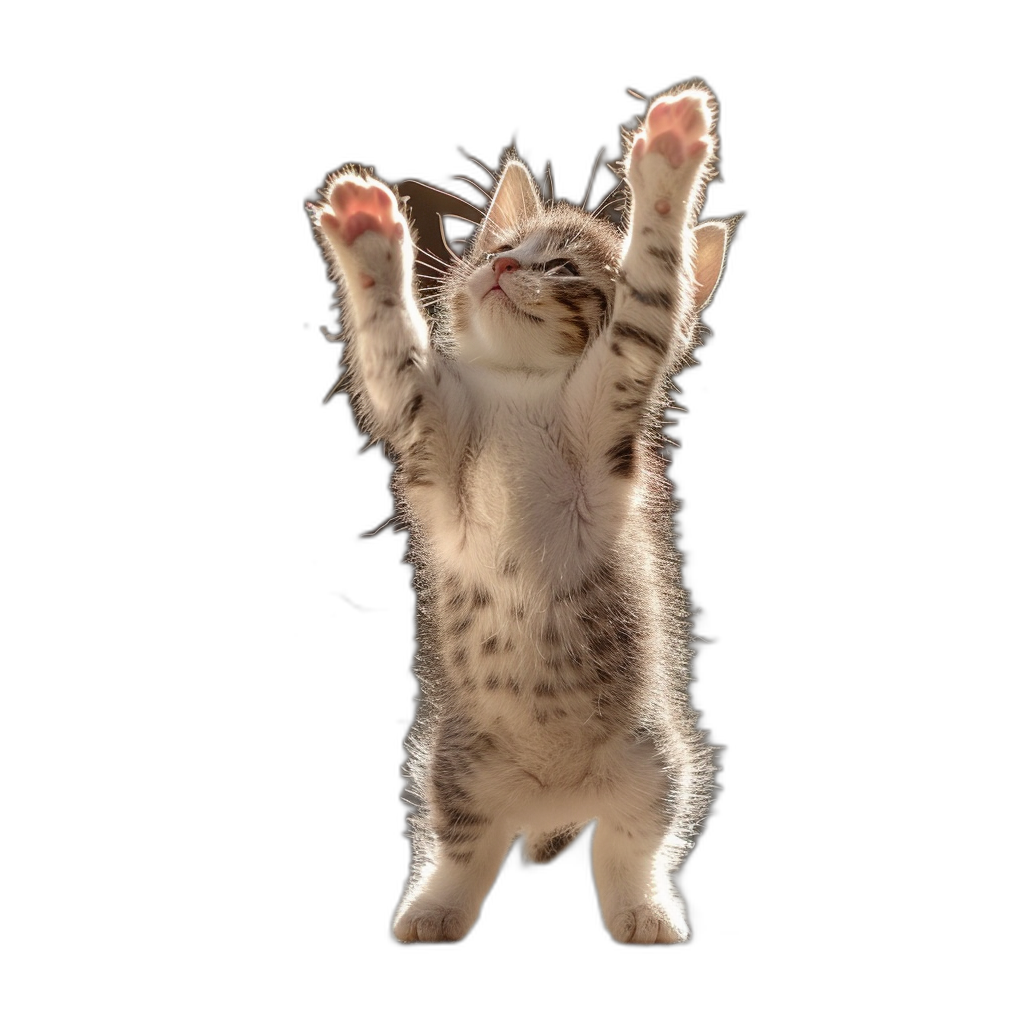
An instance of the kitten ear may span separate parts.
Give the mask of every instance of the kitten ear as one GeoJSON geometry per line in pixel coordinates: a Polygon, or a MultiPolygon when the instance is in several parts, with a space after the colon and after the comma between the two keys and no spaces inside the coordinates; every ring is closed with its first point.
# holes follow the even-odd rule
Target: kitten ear
{"type": "Polygon", "coordinates": [[[739,215],[727,221],[709,221],[701,223],[695,227],[696,249],[693,268],[697,286],[695,297],[695,311],[699,312],[709,303],[724,270],[726,249],[740,218],[739,215]]]}
{"type": "Polygon", "coordinates": [[[541,204],[536,185],[531,174],[525,165],[516,160],[510,160],[504,170],[496,188],[476,243],[477,249],[487,249],[498,235],[540,212],[541,204]]]}

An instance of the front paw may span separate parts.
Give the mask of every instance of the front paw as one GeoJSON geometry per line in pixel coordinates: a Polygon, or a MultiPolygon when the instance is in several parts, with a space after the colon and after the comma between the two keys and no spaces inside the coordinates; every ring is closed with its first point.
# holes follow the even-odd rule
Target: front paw
{"type": "Polygon", "coordinates": [[[331,182],[328,198],[329,208],[322,204],[311,207],[311,214],[328,242],[350,286],[356,282],[364,289],[380,284],[399,284],[406,260],[404,250],[410,243],[408,230],[393,192],[379,181],[346,172],[331,182]]]}
{"type": "Polygon", "coordinates": [[[705,92],[693,91],[674,96],[662,97],[653,104],[643,126],[634,139],[630,163],[636,167],[648,153],[661,153],[673,168],[678,169],[686,162],[702,160],[710,147],[710,115],[705,92]]]}
{"type": "Polygon", "coordinates": [[[650,198],[661,215],[671,212],[681,195],[685,199],[705,164],[713,154],[714,142],[711,128],[712,118],[708,103],[708,94],[701,90],[690,90],[677,95],[661,97],[652,105],[642,126],[634,137],[629,157],[627,175],[637,199],[650,198]]]}
{"type": "Polygon", "coordinates": [[[350,174],[337,179],[331,190],[329,200],[333,213],[324,212],[319,223],[331,238],[346,247],[350,246],[368,230],[399,241],[403,237],[404,225],[394,195],[390,189],[371,179],[363,179],[350,174]]]}

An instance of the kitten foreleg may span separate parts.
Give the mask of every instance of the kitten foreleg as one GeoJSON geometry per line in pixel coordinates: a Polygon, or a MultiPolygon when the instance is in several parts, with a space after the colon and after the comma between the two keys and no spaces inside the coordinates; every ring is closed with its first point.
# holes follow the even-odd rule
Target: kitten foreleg
{"type": "Polygon", "coordinates": [[[639,376],[652,382],[665,367],[692,301],[694,286],[691,265],[698,185],[709,172],[714,145],[707,94],[696,89],[655,101],[629,152],[626,172],[631,192],[629,232],[620,271],[609,334],[612,363],[622,377],[639,376]]]}
{"type": "Polygon", "coordinates": [[[349,384],[357,414],[373,438],[385,438],[401,449],[411,442],[417,418],[431,389],[431,377],[423,371],[431,358],[427,325],[414,297],[412,280],[413,246],[411,235],[393,192],[382,183],[350,171],[330,181],[329,203],[312,206],[310,211],[326,254],[342,280],[347,342],[345,353],[349,384]]]}
{"type": "Polygon", "coordinates": [[[709,175],[714,146],[707,92],[696,89],[656,100],[633,142],[627,163],[627,179],[631,189],[630,224],[625,253],[619,271],[611,321],[600,342],[589,351],[569,383],[566,395],[592,442],[592,450],[609,462],[613,472],[628,475],[632,470],[633,442],[665,380],[678,358],[677,341],[694,309],[695,285],[692,268],[694,236],[700,186],[709,175]]]}

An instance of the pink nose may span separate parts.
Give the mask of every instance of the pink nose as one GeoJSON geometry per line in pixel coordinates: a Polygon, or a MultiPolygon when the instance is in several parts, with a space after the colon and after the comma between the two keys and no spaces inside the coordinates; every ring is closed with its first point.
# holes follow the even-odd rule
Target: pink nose
{"type": "Polygon", "coordinates": [[[493,260],[493,270],[496,281],[499,280],[502,273],[519,269],[520,265],[519,261],[511,257],[503,256],[493,260]]]}

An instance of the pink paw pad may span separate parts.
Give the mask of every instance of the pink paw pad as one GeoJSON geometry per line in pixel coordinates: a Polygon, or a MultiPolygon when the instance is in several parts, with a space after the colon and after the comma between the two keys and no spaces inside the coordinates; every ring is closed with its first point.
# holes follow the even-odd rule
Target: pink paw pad
{"type": "Polygon", "coordinates": [[[675,169],[685,162],[702,157],[711,142],[707,136],[708,119],[704,98],[701,94],[685,93],[676,97],[667,97],[660,99],[651,107],[644,126],[633,142],[632,159],[639,162],[648,151],[661,153],[675,169]]]}
{"type": "Polygon", "coordinates": [[[353,179],[344,179],[335,186],[330,195],[330,203],[334,213],[322,213],[321,224],[326,230],[339,233],[346,245],[350,245],[365,232],[372,231],[397,240],[402,239],[403,225],[392,192],[376,182],[353,179]]]}

